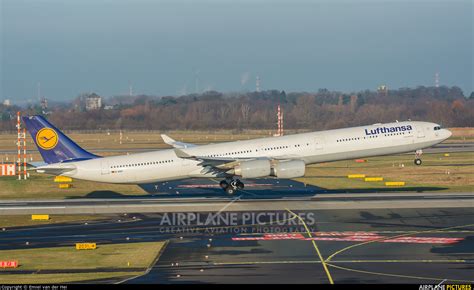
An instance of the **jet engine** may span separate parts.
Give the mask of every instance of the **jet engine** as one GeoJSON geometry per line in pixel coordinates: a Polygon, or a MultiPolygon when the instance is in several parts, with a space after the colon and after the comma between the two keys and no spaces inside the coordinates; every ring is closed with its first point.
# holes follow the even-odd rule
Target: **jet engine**
{"type": "Polygon", "coordinates": [[[306,168],[304,161],[300,160],[294,160],[290,161],[278,162],[272,169],[271,175],[280,178],[288,179],[291,178],[303,177],[305,174],[305,166],[306,168]]]}
{"type": "Polygon", "coordinates": [[[252,178],[265,177],[270,175],[271,171],[271,165],[269,160],[252,160],[250,161],[244,161],[239,164],[232,169],[229,173],[237,175],[243,178],[252,178]]]}

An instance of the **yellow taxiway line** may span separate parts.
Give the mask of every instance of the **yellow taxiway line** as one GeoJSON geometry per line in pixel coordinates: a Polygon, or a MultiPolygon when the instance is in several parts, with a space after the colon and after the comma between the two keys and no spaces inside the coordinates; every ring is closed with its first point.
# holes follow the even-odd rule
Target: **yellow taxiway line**
{"type": "MultiPolygon", "coordinates": [[[[419,234],[429,233],[446,230],[449,230],[474,226],[474,224],[469,224],[465,225],[448,227],[440,229],[434,229],[428,230],[418,231],[387,237],[351,245],[351,246],[346,247],[339,250],[330,255],[324,262],[329,266],[338,269],[343,270],[360,273],[376,275],[383,276],[397,277],[404,278],[416,279],[427,280],[437,280],[442,281],[446,278],[425,277],[405,275],[377,272],[367,271],[355,269],[348,268],[334,265],[331,259],[337,255],[350,249],[372,243],[379,242],[384,240],[402,237],[411,236],[419,234]]],[[[473,283],[474,281],[462,280],[450,279],[446,280],[457,282],[464,282],[473,283]]]]}
{"type": "MultiPolygon", "coordinates": [[[[327,266],[325,261],[322,256],[316,243],[315,240],[311,240],[313,245],[326,273],[330,284],[334,284],[334,282],[327,266]]],[[[307,233],[310,239],[312,236],[311,232],[307,226],[307,225],[303,218],[288,209],[286,209],[287,211],[297,217],[301,222],[306,230],[307,233]]]]}
{"type": "MultiPolygon", "coordinates": [[[[349,263],[466,263],[466,260],[458,259],[450,260],[446,260],[441,259],[437,260],[385,260],[343,260],[331,261],[332,264],[336,263],[340,263],[344,264],[349,263]]],[[[214,262],[213,264],[217,266],[220,265],[247,265],[268,264],[318,264],[322,261],[306,260],[299,261],[295,260],[291,260],[289,261],[247,261],[225,262],[214,262]]]]}
{"type": "Polygon", "coordinates": [[[386,276],[402,278],[416,279],[423,280],[427,280],[446,281],[451,281],[461,283],[474,283],[474,280],[464,280],[445,278],[427,277],[417,276],[405,275],[386,273],[367,271],[343,267],[328,263],[329,266],[338,269],[347,271],[360,273],[367,274],[382,276],[386,276]]]}

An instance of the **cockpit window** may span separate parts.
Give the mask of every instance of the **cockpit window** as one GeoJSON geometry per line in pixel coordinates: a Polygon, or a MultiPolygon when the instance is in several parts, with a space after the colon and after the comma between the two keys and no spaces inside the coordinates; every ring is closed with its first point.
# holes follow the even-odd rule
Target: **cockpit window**
{"type": "Polygon", "coordinates": [[[440,130],[441,130],[441,126],[435,126],[434,129],[435,131],[440,130]]]}

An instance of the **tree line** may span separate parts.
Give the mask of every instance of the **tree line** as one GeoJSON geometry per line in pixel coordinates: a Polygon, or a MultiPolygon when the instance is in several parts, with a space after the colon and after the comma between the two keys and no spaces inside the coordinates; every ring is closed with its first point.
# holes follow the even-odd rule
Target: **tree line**
{"type": "MultiPolygon", "coordinates": [[[[411,120],[421,120],[439,123],[446,127],[474,127],[474,96],[465,97],[461,89],[457,87],[421,87],[414,88],[403,88],[395,90],[379,91],[366,90],[349,94],[320,88],[317,92],[288,92],[273,90],[258,92],[224,93],[213,91],[176,97],[171,95],[162,97],[142,95],[130,97],[124,96],[111,97],[103,101],[110,108],[91,111],[86,111],[77,106],[77,100],[69,103],[57,104],[49,108],[48,119],[59,127],[66,130],[91,130],[104,129],[117,130],[121,129],[136,130],[185,130],[246,129],[276,129],[276,108],[279,103],[284,113],[284,127],[290,129],[307,129],[316,130],[346,127],[384,122],[411,120]]],[[[15,131],[15,121],[11,119],[18,108],[0,106],[0,130],[15,131]]],[[[41,109],[36,105],[23,110],[24,115],[42,113],[41,109]]]]}

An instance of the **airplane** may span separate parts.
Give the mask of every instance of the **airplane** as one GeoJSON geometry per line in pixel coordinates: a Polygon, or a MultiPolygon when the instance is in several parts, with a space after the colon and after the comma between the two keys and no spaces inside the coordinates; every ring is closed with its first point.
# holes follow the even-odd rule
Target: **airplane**
{"type": "Polygon", "coordinates": [[[437,124],[429,122],[411,121],[397,122],[356,127],[238,141],[201,145],[179,142],[166,135],[161,135],[164,142],[174,148],[127,155],[102,157],[84,150],[43,117],[38,115],[22,117],[45,163],[33,169],[40,173],[59,175],[84,180],[108,183],[140,185],[191,178],[223,178],[219,185],[229,196],[244,188],[244,184],[240,179],[272,177],[290,179],[304,176],[306,166],[310,164],[394,154],[416,152],[414,163],[420,166],[422,149],[430,147],[449,138],[453,133],[437,124]]]}

